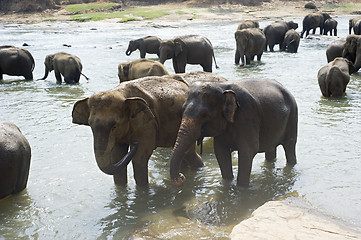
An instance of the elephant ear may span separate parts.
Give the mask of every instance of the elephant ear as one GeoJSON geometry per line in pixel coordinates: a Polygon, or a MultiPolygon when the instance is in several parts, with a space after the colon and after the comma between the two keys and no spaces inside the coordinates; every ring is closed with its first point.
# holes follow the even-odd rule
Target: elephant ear
{"type": "Polygon", "coordinates": [[[181,43],[177,41],[174,42],[175,48],[175,56],[178,56],[183,50],[181,43]]]}
{"type": "Polygon", "coordinates": [[[72,123],[78,124],[81,125],[87,125],[89,126],[88,120],[89,118],[90,112],[89,108],[88,103],[89,98],[85,98],[85,99],[77,101],[75,104],[73,108],[72,115],[72,123]]]}
{"type": "Polygon", "coordinates": [[[234,115],[236,110],[239,105],[236,98],[236,94],[231,90],[227,90],[222,93],[225,95],[226,99],[225,103],[223,107],[223,113],[228,122],[233,123],[234,121],[234,115]]]}
{"type": "Polygon", "coordinates": [[[140,130],[146,125],[150,122],[155,122],[156,124],[156,120],[154,115],[148,105],[146,101],[142,98],[136,97],[132,97],[134,98],[128,98],[126,99],[124,104],[125,104],[129,112],[130,124],[133,130],[133,131],[140,130]]]}

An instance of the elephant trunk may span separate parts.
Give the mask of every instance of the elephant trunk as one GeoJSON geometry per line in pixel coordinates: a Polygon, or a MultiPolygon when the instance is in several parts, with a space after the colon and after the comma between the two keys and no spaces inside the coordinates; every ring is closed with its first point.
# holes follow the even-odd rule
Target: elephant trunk
{"type": "Polygon", "coordinates": [[[43,78],[37,80],[44,80],[48,77],[49,71],[45,66],[45,73],[43,78]]]}
{"type": "Polygon", "coordinates": [[[170,175],[172,180],[175,185],[179,187],[183,185],[185,181],[185,176],[180,172],[180,168],[182,160],[185,154],[193,145],[196,141],[200,134],[199,127],[197,127],[194,119],[190,118],[183,118],[174,147],[172,152],[170,166],[170,175]]]}
{"type": "Polygon", "coordinates": [[[128,48],[126,51],[126,55],[129,56],[131,55],[132,51],[128,48]]]}

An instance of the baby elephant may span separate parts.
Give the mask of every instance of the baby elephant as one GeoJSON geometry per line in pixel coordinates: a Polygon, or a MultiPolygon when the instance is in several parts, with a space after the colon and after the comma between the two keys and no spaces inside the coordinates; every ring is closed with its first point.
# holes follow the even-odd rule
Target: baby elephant
{"type": "Polygon", "coordinates": [[[140,59],[129,62],[122,63],[118,65],[118,75],[120,82],[122,82],[139,78],[149,76],[158,76],[169,75],[168,71],[166,69],[163,64],[160,63],[152,60],[146,59],[140,59]]]}
{"type": "Polygon", "coordinates": [[[324,24],[324,33],[322,34],[327,35],[329,31],[330,32],[330,36],[332,36],[332,29],[335,37],[336,35],[337,37],[337,27],[338,23],[335,19],[329,18],[331,19],[327,19],[324,24]]]}
{"type": "Polygon", "coordinates": [[[138,48],[140,52],[140,58],[145,58],[147,52],[148,53],[153,54],[157,54],[159,58],[160,55],[159,50],[161,39],[155,36],[147,36],[145,37],[131,40],[126,51],[126,55],[129,56],[132,52],[137,50],[138,48]]]}
{"type": "Polygon", "coordinates": [[[300,41],[300,37],[299,33],[298,33],[293,29],[291,29],[286,32],[283,43],[284,44],[282,48],[283,49],[288,52],[293,53],[297,53],[300,41]]]}
{"type": "Polygon", "coordinates": [[[50,72],[54,69],[56,79],[58,83],[62,83],[62,79],[61,75],[63,76],[66,83],[73,84],[78,83],[81,75],[83,75],[88,81],[88,79],[82,72],[82,66],[80,58],[74,55],[68,53],[62,52],[58,52],[58,53],[47,55],[44,62],[45,66],[45,73],[44,77],[38,80],[45,80],[50,72]]]}
{"type": "Polygon", "coordinates": [[[19,129],[15,124],[8,122],[0,122],[0,199],[12,194],[18,193],[25,189],[27,184],[28,179],[31,156],[31,150],[30,146],[28,142],[19,129]]]}
{"type": "Polygon", "coordinates": [[[346,59],[341,57],[337,57],[319,70],[318,73],[318,81],[323,97],[329,97],[334,96],[332,97],[338,98],[342,97],[345,92],[347,84],[348,84],[350,79],[350,74],[354,73],[354,68],[353,63],[346,59]]]}

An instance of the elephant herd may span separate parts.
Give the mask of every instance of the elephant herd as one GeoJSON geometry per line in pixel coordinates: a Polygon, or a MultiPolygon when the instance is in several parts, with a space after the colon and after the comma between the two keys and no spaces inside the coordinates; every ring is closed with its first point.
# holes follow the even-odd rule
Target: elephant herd
{"type": "MultiPolygon", "coordinates": [[[[90,126],[93,134],[95,159],[101,171],[112,176],[117,185],[127,185],[127,165],[132,162],[136,184],[142,186],[148,185],[148,162],[154,150],[158,147],[173,148],[170,158],[170,176],[176,187],[185,183],[185,176],[181,172],[186,168],[196,169],[203,166],[202,158],[195,150],[196,144],[201,144],[205,137],[213,137],[215,155],[221,171],[222,179],[233,180],[231,152],[238,150],[238,166],[237,185],[248,187],[253,159],[257,153],[264,152],[266,160],[273,161],[276,157],[276,146],[283,146],[288,164],[292,166],[297,163],[295,150],[297,139],[298,117],[297,104],[292,94],[275,80],[250,79],[239,81],[231,81],[211,73],[213,60],[217,68],[212,44],[207,38],[196,35],[187,35],[166,40],[152,36],[131,40],[126,51],[126,56],[139,49],[140,60],[118,64],[118,76],[121,83],[114,89],[98,93],[76,102],[73,107],[72,120],[74,124],[90,126]],[[204,71],[185,73],[185,64],[200,64],[204,71]],[[175,74],[170,75],[163,64],[168,59],[172,59],[175,74]],[[146,53],[157,54],[161,62],[145,59],[146,53]]],[[[260,30],[258,21],[246,20],[239,25],[234,35],[236,43],[235,64],[242,66],[253,61],[256,55],[259,62],[264,51],[274,51],[274,47],[277,43],[281,51],[286,51],[296,53],[302,36],[319,27],[322,34],[327,34],[331,28],[336,36],[336,26],[327,13],[308,14],[303,21],[303,29],[301,34],[296,32],[298,24],[293,22],[277,21],[260,30]]],[[[350,74],[357,71],[361,66],[361,35],[356,35],[361,23],[361,17],[350,21],[350,30],[354,29],[355,35],[349,35],[345,41],[341,40],[330,44],[326,51],[329,63],[319,71],[318,78],[322,95],[338,97],[344,93],[350,74]]],[[[26,187],[31,155],[29,143],[14,124],[0,121],[0,198],[20,191],[26,187]]],[[[26,79],[33,79],[34,59],[27,50],[11,46],[0,46],[0,79],[3,74],[22,76],[26,79]]],[[[63,77],[65,82],[71,84],[78,83],[83,70],[79,57],[63,52],[47,55],[45,61],[45,75],[41,80],[47,79],[48,73],[54,70],[57,82],[61,83],[63,77]]]]}

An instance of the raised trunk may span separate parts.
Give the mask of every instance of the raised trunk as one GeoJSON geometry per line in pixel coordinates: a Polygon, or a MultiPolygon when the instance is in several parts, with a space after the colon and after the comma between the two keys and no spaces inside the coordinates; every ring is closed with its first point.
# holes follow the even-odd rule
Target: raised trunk
{"type": "Polygon", "coordinates": [[[182,186],[185,181],[185,177],[181,172],[180,174],[180,169],[181,163],[186,151],[189,150],[196,141],[200,136],[200,132],[196,126],[195,119],[183,118],[178,134],[175,145],[172,152],[170,166],[170,175],[173,182],[176,186],[182,186]]]}

